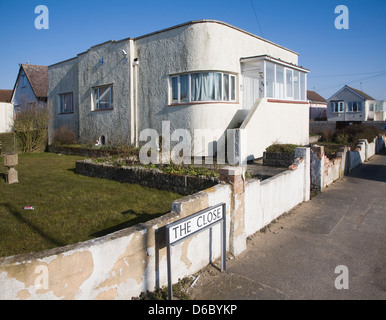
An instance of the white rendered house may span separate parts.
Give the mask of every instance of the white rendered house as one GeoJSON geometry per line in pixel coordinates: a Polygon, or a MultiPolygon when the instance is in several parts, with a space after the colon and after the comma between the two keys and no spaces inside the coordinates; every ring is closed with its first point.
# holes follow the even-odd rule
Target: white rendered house
{"type": "Polygon", "coordinates": [[[192,150],[192,156],[210,155],[226,148],[227,130],[238,129],[243,141],[243,149],[249,159],[261,157],[266,147],[275,141],[304,145],[308,143],[308,104],[306,93],[308,70],[298,66],[298,54],[288,49],[223,22],[210,20],[200,20],[186,23],[139,37],[107,42],[95,46],[71,59],[49,66],[49,88],[48,105],[54,112],[54,118],[50,128],[50,138],[52,143],[53,132],[62,125],[69,125],[78,136],[81,143],[89,143],[101,138],[108,144],[122,141],[136,145],[143,143],[139,138],[141,131],[150,128],[162,134],[162,124],[168,122],[171,133],[180,128],[188,130],[193,140],[197,138],[194,134],[197,129],[208,133],[199,144],[203,146],[202,150],[192,150]],[[216,150],[210,149],[213,145],[217,146],[216,150]]]}

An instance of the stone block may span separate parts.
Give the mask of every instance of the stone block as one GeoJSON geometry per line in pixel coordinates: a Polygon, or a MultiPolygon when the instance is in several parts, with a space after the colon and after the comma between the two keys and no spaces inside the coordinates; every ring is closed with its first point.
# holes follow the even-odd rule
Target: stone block
{"type": "Polygon", "coordinates": [[[9,184],[18,183],[18,172],[14,168],[10,168],[5,174],[6,179],[6,183],[9,184]]]}
{"type": "Polygon", "coordinates": [[[16,167],[14,166],[18,165],[18,154],[6,154],[4,157],[4,165],[7,167],[16,167]]]}

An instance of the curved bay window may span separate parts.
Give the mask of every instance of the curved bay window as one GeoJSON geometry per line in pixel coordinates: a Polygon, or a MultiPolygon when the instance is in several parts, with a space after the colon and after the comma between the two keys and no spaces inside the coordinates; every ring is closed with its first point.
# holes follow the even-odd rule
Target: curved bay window
{"type": "Polygon", "coordinates": [[[171,76],[171,103],[174,104],[192,103],[199,102],[236,102],[236,76],[232,74],[220,72],[198,72],[194,73],[171,76]]]}

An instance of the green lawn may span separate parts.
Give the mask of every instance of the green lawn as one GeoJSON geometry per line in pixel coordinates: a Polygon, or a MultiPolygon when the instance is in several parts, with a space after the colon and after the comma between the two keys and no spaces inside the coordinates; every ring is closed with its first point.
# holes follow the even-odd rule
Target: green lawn
{"type": "Polygon", "coordinates": [[[170,211],[171,203],[182,196],[178,194],[140,186],[78,175],[74,174],[75,162],[83,157],[59,155],[50,153],[19,154],[19,163],[17,167],[19,183],[9,185],[5,183],[5,173],[7,169],[4,165],[4,158],[0,157],[0,257],[23,253],[34,252],[87,240],[113,232],[159,216],[170,211]],[[24,210],[24,206],[33,206],[35,210],[24,210]]]}

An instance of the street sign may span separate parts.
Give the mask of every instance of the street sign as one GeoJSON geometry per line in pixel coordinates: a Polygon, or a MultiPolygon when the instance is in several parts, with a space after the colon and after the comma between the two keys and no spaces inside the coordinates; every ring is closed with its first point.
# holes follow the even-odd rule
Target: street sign
{"type": "Polygon", "coordinates": [[[200,232],[212,227],[216,224],[221,223],[221,271],[225,271],[226,267],[226,207],[225,203],[220,203],[220,204],[210,207],[166,226],[167,250],[168,281],[168,287],[169,299],[172,299],[172,287],[171,264],[171,246],[175,245],[200,232]]]}

